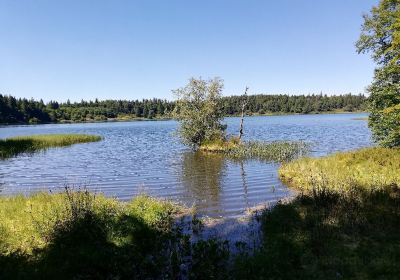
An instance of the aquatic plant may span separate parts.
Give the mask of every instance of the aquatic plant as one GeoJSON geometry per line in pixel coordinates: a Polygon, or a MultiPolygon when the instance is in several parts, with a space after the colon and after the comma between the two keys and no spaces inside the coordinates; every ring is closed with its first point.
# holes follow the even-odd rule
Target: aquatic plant
{"type": "Polygon", "coordinates": [[[13,137],[5,139],[0,139],[0,159],[5,159],[10,157],[15,156],[21,153],[32,153],[40,150],[44,150],[53,147],[60,147],[67,146],[79,143],[83,143],[99,141],[102,139],[101,137],[96,135],[76,134],[48,134],[44,135],[39,135],[21,136],[13,137]]]}
{"type": "Polygon", "coordinates": [[[306,155],[309,151],[309,145],[303,142],[299,141],[274,141],[270,142],[256,141],[247,141],[228,151],[227,155],[233,158],[244,159],[251,158],[255,158],[263,160],[272,161],[282,162],[292,160],[299,157],[306,155]]]}
{"type": "Polygon", "coordinates": [[[236,159],[257,159],[269,161],[283,162],[295,159],[308,154],[309,150],[309,144],[299,141],[274,141],[270,142],[260,141],[240,141],[237,137],[233,137],[227,140],[219,140],[209,141],[200,146],[200,150],[206,152],[213,152],[222,153],[231,158],[236,159]]]}

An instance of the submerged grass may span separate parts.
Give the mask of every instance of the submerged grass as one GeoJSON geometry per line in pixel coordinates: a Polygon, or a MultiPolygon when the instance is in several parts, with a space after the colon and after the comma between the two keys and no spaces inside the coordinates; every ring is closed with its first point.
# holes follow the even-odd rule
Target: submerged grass
{"type": "Polygon", "coordinates": [[[0,159],[5,159],[10,157],[15,156],[21,153],[32,153],[40,150],[44,150],[51,147],[60,147],[67,146],[79,143],[83,143],[99,141],[101,140],[101,137],[96,135],[76,134],[49,134],[47,135],[42,135],[20,136],[4,139],[0,139],[0,159]]]}
{"type": "Polygon", "coordinates": [[[200,147],[200,150],[206,152],[213,152],[222,153],[231,158],[238,159],[257,159],[269,161],[283,162],[295,159],[308,154],[309,150],[309,145],[300,141],[275,141],[271,142],[259,141],[246,141],[242,142],[235,138],[232,138],[226,141],[220,140],[207,142],[200,147]]]}
{"type": "Polygon", "coordinates": [[[315,186],[322,185],[328,187],[332,190],[343,192],[355,185],[359,186],[365,189],[384,189],[388,187],[400,186],[400,149],[394,149],[373,147],[375,148],[367,148],[349,152],[343,152],[320,158],[303,158],[283,164],[279,171],[280,178],[289,185],[304,191],[311,191],[315,186]]]}

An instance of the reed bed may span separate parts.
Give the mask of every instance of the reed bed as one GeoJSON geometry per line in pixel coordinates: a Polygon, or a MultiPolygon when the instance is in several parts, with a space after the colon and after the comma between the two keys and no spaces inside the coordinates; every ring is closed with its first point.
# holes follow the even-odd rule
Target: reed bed
{"type": "Polygon", "coordinates": [[[60,147],[69,146],[74,144],[92,142],[100,141],[102,138],[96,135],[76,134],[47,134],[45,135],[40,135],[20,136],[4,139],[0,139],[0,159],[5,159],[23,153],[31,153],[47,149],[53,147],[60,147]]]}
{"type": "Polygon", "coordinates": [[[256,159],[268,161],[283,162],[292,160],[307,155],[309,152],[309,145],[301,141],[274,141],[270,142],[262,141],[240,141],[236,138],[232,138],[225,141],[221,140],[208,142],[200,147],[200,151],[215,153],[221,153],[233,159],[256,159]]]}
{"type": "Polygon", "coordinates": [[[255,141],[247,141],[249,142],[244,142],[233,149],[227,150],[227,155],[233,158],[238,159],[249,159],[254,158],[269,161],[283,162],[292,160],[303,156],[309,153],[309,145],[303,142],[299,141],[275,141],[271,142],[255,141]]]}

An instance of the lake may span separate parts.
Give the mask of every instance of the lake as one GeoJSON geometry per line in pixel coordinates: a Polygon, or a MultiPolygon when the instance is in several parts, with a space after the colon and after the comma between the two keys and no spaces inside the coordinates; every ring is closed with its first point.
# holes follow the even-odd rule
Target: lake
{"type": "MultiPolygon", "coordinates": [[[[178,123],[171,121],[142,121],[74,124],[58,124],[0,127],[0,138],[22,135],[57,133],[82,133],[102,135],[104,140],[99,142],[74,145],[70,147],[52,149],[31,155],[23,155],[0,162],[0,195],[27,194],[40,191],[61,191],[64,186],[83,187],[122,200],[128,200],[137,195],[143,193],[158,197],[172,199],[196,208],[200,214],[215,217],[234,217],[242,215],[247,208],[262,204],[272,204],[281,199],[291,195],[291,191],[279,181],[277,174],[279,164],[262,162],[256,160],[234,161],[227,159],[220,155],[208,156],[196,153],[183,146],[174,134],[178,123]]],[[[244,140],[301,140],[312,144],[312,156],[321,156],[335,152],[355,149],[372,145],[370,132],[366,121],[353,119],[366,117],[366,114],[322,114],[320,115],[297,115],[246,117],[244,124],[244,140]]],[[[240,118],[230,117],[225,120],[230,134],[237,134],[240,118]]]]}

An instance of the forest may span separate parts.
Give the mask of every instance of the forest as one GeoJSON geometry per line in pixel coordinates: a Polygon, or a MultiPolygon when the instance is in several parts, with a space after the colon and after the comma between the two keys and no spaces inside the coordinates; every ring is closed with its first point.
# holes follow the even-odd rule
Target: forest
{"type": "MultiPolygon", "coordinates": [[[[16,98],[11,95],[0,95],[0,123],[39,123],[62,122],[103,121],[110,119],[121,119],[144,118],[148,119],[161,118],[171,118],[175,105],[175,101],[170,101],[156,98],[130,101],[126,100],[108,100],[82,101],[73,103],[69,101],[62,103],[56,101],[52,101],[45,103],[41,100],[37,100],[22,98],[16,98]]],[[[224,115],[229,116],[238,115],[240,112],[240,104],[247,98],[247,105],[246,110],[248,115],[257,114],[301,114],[345,111],[343,112],[362,111],[366,110],[367,104],[367,98],[363,95],[354,95],[350,94],[329,96],[321,94],[315,95],[275,95],[257,94],[259,95],[239,96],[231,96],[223,97],[220,105],[224,115]]]]}

